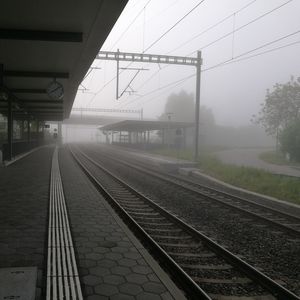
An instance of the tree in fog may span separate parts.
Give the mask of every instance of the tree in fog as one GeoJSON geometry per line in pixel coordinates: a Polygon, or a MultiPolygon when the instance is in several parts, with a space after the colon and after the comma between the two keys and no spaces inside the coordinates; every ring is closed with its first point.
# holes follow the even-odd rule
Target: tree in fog
{"type": "MultiPolygon", "coordinates": [[[[177,94],[175,93],[170,94],[165,105],[164,112],[159,118],[159,120],[168,120],[168,114],[170,114],[172,121],[185,122],[189,122],[193,123],[195,118],[195,107],[194,96],[192,93],[188,93],[183,90],[177,94]]],[[[210,109],[204,106],[201,106],[200,111],[200,125],[213,126],[215,123],[214,115],[210,109]]]]}
{"type": "Polygon", "coordinates": [[[298,119],[289,124],[281,133],[279,137],[281,146],[281,150],[285,153],[289,153],[291,159],[299,162],[300,160],[300,118],[298,118],[298,119]]]}
{"type": "Polygon", "coordinates": [[[296,80],[292,76],[290,81],[284,84],[280,84],[278,83],[274,86],[272,91],[268,90],[266,96],[264,103],[261,103],[262,107],[258,115],[253,115],[252,121],[263,126],[268,134],[278,137],[279,133],[292,123],[296,121],[300,116],[300,77],[296,80]]]}

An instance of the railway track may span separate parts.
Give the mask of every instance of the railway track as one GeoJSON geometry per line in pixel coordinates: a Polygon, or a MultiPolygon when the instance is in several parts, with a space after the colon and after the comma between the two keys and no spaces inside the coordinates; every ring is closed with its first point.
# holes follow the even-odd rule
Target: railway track
{"type": "Polygon", "coordinates": [[[147,168],[140,163],[136,161],[129,163],[123,160],[113,157],[102,151],[101,154],[112,160],[143,173],[158,179],[162,180],[166,183],[181,188],[186,191],[218,205],[229,208],[247,216],[249,218],[249,222],[258,221],[262,223],[276,228],[276,229],[288,234],[295,238],[300,238],[300,218],[256,202],[227,193],[198,183],[172,174],[160,172],[150,167],[147,168]]]}
{"type": "Polygon", "coordinates": [[[193,299],[238,299],[242,297],[250,297],[255,300],[259,295],[263,299],[300,299],[295,295],[283,287],[206,236],[199,232],[146,197],[127,184],[84,153],[74,148],[69,148],[76,161],[99,190],[132,228],[140,237],[143,243],[147,244],[158,259],[169,271],[187,292],[188,298],[193,299]]]}

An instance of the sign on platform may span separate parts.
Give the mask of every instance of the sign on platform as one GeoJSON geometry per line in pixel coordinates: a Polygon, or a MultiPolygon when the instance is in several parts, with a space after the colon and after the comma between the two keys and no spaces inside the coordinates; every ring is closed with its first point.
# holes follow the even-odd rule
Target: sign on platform
{"type": "Polygon", "coordinates": [[[17,268],[0,268],[0,300],[34,300],[36,291],[37,271],[37,267],[19,267],[17,268]]]}

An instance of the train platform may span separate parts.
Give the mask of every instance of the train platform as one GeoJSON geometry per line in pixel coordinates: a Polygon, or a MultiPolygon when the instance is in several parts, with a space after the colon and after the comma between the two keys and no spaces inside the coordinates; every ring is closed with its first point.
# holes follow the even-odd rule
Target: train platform
{"type": "MultiPolygon", "coordinates": [[[[4,286],[8,282],[2,283],[8,273],[1,271],[8,271],[8,268],[20,268],[24,269],[33,267],[37,268],[36,295],[36,299],[43,299],[42,292],[44,288],[46,255],[47,217],[51,160],[54,146],[42,148],[30,154],[7,167],[0,168],[0,270],[0,291],[1,299],[6,299],[5,296],[19,296],[17,295],[5,294],[4,286]]],[[[6,298],[9,299],[18,299],[16,298],[6,298]]]]}
{"type": "MultiPolygon", "coordinates": [[[[59,256],[57,249],[61,246],[58,238],[53,245],[49,246],[51,228],[57,233],[66,231],[59,221],[59,227],[49,221],[54,211],[51,202],[57,193],[66,202],[60,206],[66,208],[62,216],[70,226],[71,241],[63,246],[72,259],[73,247],[76,267],[72,267],[75,280],[79,280],[82,297],[77,299],[97,300],[104,299],[135,299],[139,300],[148,299],[185,299],[184,295],[175,285],[169,276],[165,273],[93,186],[65,148],[61,148],[57,153],[54,146],[40,148],[10,165],[0,169],[0,297],[20,297],[16,288],[13,295],[11,290],[2,288],[8,283],[7,271],[18,275],[32,272],[30,280],[34,283],[35,296],[31,295],[29,299],[47,299],[49,281],[53,290],[54,275],[49,275],[49,268],[53,273],[57,272],[58,294],[61,288],[59,284],[64,273],[64,268],[68,269],[69,260],[66,253],[66,263],[62,265],[61,274],[59,268],[60,258],[63,263],[65,255],[59,256]],[[57,186],[52,186],[58,182],[63,188],[63,194],[59,194],[57,186]],[[55,251],[54,255],[49,259],[50,248],[55,251]],[[59,178],[54,179],[53,174],[58,174],[59,178]],[[54,261],[56,266],[50,266],[54,261]]],[[[27,296],[33,291],[27,291],[27,296]]]]}

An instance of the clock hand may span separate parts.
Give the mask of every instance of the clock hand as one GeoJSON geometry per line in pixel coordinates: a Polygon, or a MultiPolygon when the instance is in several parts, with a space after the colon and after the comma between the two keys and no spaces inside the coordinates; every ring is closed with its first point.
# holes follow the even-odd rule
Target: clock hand
{"type": "Polygon", "coordinates": [[[56,88],[53,90],[49,92],[52,93],[56,91],[62,87],[60,86],[56,88]]]}

